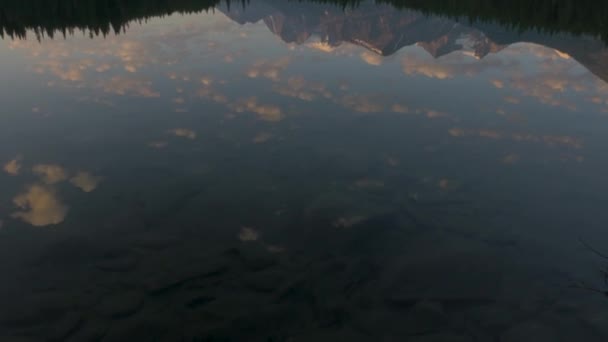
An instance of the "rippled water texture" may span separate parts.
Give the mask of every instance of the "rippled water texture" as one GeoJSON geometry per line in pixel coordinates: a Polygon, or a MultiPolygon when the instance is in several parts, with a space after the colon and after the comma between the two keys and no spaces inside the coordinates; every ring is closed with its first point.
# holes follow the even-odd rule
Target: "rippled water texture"
{"type": "Polygon", "coordinates": [[[607,6],[587,1],[472,1],[453,2],[396,0],[379,2],[258,0],[249,2],[198,1],[54,0],[11,0],[0,6],[0,75],[0,101],[0,341],[229,341],[600,342],[608,340],[608,231],[608,89],[607,6]]]}

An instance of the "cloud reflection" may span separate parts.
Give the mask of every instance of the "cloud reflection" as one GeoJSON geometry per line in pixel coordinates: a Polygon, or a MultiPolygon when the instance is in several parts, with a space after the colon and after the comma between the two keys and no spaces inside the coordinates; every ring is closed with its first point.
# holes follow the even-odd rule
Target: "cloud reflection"
{"type": "Polygon", "coordinates": [[[258,240],[259,236],[259,233],[254,229],[250,227],[241,227],[241,229],[238,235],[239,240],[243,242],[247,242],[254,241],[258,240]]]}
{"type": "Polygon", "coordinates": [[[123,76],[115,76],[111,78],[100,82],[100,86],[104,92],[117,95],[135,95],[147,98],[155,98],[160,97],[160,93],[152,88],[152,82],[138,79],[127,78],[123,76]]]}
{"type": "Polygon", "coordinates": [[[516,154],[510,154],[502,158],[502,163],[511,165],[514,164],[518,163],[520,159],[520,156],[516,154]]]}
{"type": "Polygon", "coordinates": [[[261,60],[256,62],[248,69],[246,73],[248,77],[253,78],[263,77],[269,79],[273,81],[279,81],[280,77],[280,73],[289,65],[291,61],[290,57],[286,56],[275,60],[261,60]]]}
{"type": "Polygon", "coordinates": [[[33,167],[32,170],[34,173],[41,177],[42,180],[47,184],[55,184],[64,181],[68,179],[68,175],[64,168],[58,165],[52,164],[38,164],[33,167]]]}
{"type": "Polygon", "coordinates": [[[407,75],[418,75],[441,80],[451,79],[460,76],[464,76],[471,77],[490,69],[499,68],[505,66],[504,62],[500,59],[488,58],[480,60],[471,58],[464,53],[453,53],[436,59],[429,55],[421,55],[419,50],[412,50],[407,52],[402,60],[402,70],[407,75]]]}
{"type": "Polygon", "coordinates": [[[38,185],[31,185],[24,193],[20,194],[13,199],[14,204],[23,210],[12,214],[13,218],[20,219],[34,226],[42,227],[43,226],[58,224],[64,220],[68,211],[68,207],[60,201],[55,190],[48,186],[38,185]]]}
{"type": "Polygon", "coordinates": [[[331,91],[327,90],[325,85],[321,83],[307,81],[301,76],[296,77],[291,77],[287,80],[287,84],[276,84],[273,88],[276,92],[284,96],[296,98],[305,101],[312,101],[319,97],[330,99],[333,95],[331,91]]]}
{"type": "Polygon", "coordinates": [[[410,111],[410,110],[407,106],[400,104],[394,104],[391,108],[392,111],[396,113],[409,113],[410,111]]]}
{"type": "Polygon", "coordinates": [[[19,174],[22,166],[20,160],[20,158],[15,158],[4,165],[4,170],[7,174],[12,175],[14,176],[19,174]]]}
{"type": "Polygon", "coordinates": [[[250,97],[248,98],[239,100],[239,101],[231,107],[237,112],[246,112],[248,111],[257,114],[260,119],[266,121],[273,122],[277,122],[283,120],[284,116],[281,109],[277,106],[268,104],[259,104],[257,97],[250,97]]]}
{"type": "Polygon", "coordinates": [[[94,191],[97,187],[102,178],[93,175],[87,172],[78,172],[74,177],[70,179],[70,183],[79,188],[83,191],[88,193],[94,191]]]}
{"type": "Polygon", "coordinates": [[[260,132],[262,133],[258,133],[252,140],[253,143],[258,144],[264,143],[272,139],[273,137],[273,135],[269,133],[265,132],[260,132]]]}
{"type": "Polygon", "coordinates": [[[339,103],[348,108],[355,111],[363,113],[376,113],[384,111],[385,108],[384,101],[377,96],[363,95],[344,95],[339,101],[339,103]]]}
{"type": "Polygon", "coordinates": [[[168,142],[164,141],[154,141],[149,143],[148,142],[148,146],[153,148],[160,149],[164,148],[168,146],[168,142]]]}
{"type": "Polygon", "coordinates": [[[367,51],[363,51],[360,56],[362,60],[366,62],[367,64],[375,66],[379,66],[382,65],[383,60],[383,56],[367,51]]]}
{"type": "Polygon", "coordinates": [[[457,127],[453,127],[448,130],[448,133],[453,137],[461,138],[460,137],[474,136],[496,140],[507,139],[517,142],[521,142],[542,143],[550,147],[556,147],[558,146],[576,149],[580,149],[584,146],[583,141],[579,138],[562,135],[538,135],[530,133],[524,133],[518,132],[514,133],[504,132],[488,129],[465,129],[457,127]]]}
{"type": "Polygon", "coordinates": [[[193,140],[197,138],[197,133],[194,131],[190,129],[184,128],[175,128],[177,129],[173,129],[169,130],[169,133],[177,137],[181,137],[193,140]]]}

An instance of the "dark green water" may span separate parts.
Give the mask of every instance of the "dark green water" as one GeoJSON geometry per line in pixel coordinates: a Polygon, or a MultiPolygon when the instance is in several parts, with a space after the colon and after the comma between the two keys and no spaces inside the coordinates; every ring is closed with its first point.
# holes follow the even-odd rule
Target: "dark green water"
{"type": "Polygon", "coordinates": [[[0,341],[270,341],[559,342],[608,340],[608,299],[604,293],[608,248],[608,49],[605,44],[605,5],[585,2],[515,1],[507,5],[500,1],[293,2],[266,0],[246,2],[89,0],[80,2],[31,0],[0,5],[0,73],[5,81],[0,84],[0,295],[0,341]]]}

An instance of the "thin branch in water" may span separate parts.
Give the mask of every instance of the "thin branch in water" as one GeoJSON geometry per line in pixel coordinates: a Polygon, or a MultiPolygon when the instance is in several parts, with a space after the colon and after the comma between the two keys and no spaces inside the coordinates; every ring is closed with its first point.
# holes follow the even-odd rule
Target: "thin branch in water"
{"type": "MultiPolygon", "coordinates": [[[[582,289],[594,292],[599,293],[607,297],[608,297],[608,290],[601,290],[597,288],[592,287],[588,285],[582,281],[575,281],[571,287],[576,288],[582,289]]],[[[594,248],[589,244],[581,237],[579,237],[580,243],[584,245],[588,250],[595,254],[604,259],[608,259],[608,255],[602,253],[594,248]]],[[[608,268],[602,269],[599,271],[603,278],[605,286],[608,286],[608,268]]]]}
{"type": "Polygon", "coordinates": [[[600,270],[600,272],[603,276],[604,278],[604,282],[607,287],[608,285],[608,270],[600,270]]]}
{"type": "Polygon", "coordinates": [[[605,259],[608,259],[608,255],[606,255],[593,248],[593,247],[586,242],[580,237],[579,236],[579,241],[589,250],[599,256],[605,259]]]}
{"type": "Polygon", "coordinates": [[[608,297],[608,291],[599,290],[599,289],[589,286],[583,282],[581,281],[571,285],[572,288],[576,288],[594,292],[599,293],[603,295],[608,297]]]}

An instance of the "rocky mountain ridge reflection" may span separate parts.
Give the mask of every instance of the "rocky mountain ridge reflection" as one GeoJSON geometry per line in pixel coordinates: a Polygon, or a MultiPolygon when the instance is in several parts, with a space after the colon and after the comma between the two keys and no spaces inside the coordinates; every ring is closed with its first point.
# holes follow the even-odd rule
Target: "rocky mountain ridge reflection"
{"type": "MultiPolygon", "coordinates": [[[[592,6],[577,5],[577,13],[565,11],[553,17],[528,14],[516,19],[507,13],[501,18],[501,4],[496,2],[480,9],[463,1],[460,5],[440,6],[433,1],[423,4],[413,1],[383,1],[377,2],[329,1],[287,2],[272,0],[250,2],[208,0],[202,1],[182,0],[169,3],[158,1],[146,2],[138,1],[126,3],[119,0],[89,0],[92,6],[76,6],[70,2],[60,1],[50,11],[41,11],[49,5],[39,1],[30,0],[26,3],[9,3],[0,10],[0,35],[23,39],[27,37],[30,30],[39,40],[44,36],[54,37],[59,31],[64,36],[80,30],[92,36],[123,32],[130,22],[178,13],[193,13],[217,9],[239,24],[263,21],[272,32],[288,43],[302,44],[317,35],[328,49],[344,43],[350,43],[362,46],[380,56],[390,56],[403,47],[418,44],[436,58],[458,50],[470,50],[478,59],[497,52],[512,44],[523,42],[534,43],[558,50],[572,57],[603,80],[608,80],[608,51],[602,38],[601,24],[591,13],[601,13],[606,12],[596,4],[592,6]],[[584,24],[576,20],[577,16],[586,9],[589,13],[584,24]],[[580,37],[572,34],[587,34],[580,37]]],[[[550,6],[539,3],[537,7],[541,9],[550,6]]],[[[509,4],[511,8],[519,4],[509,4]]]]}
{"type": "Polygon", "coordinates": [[[345,42],[361,46],[381,56],[390,56],[406,46],[419,45],[436,58],[461,50],[469,50],[476,58],[481,59],[491,53],[496,53],[510,45],[523,42],[536,44],[557,50],[572,57],[604,81],[608,81],[608,50],[601,40],[588,37],[579,37],[564,33],[552,34],[535,31],[518,31],[507,29],[497,23],[467,23],[454,19],[438,16],[430,16],[420,11],[407,9],[397,10],[392,5],[362,4],[355,8],[345,10],[307,3],[287,4],[272,0],[256,1],[256,6],[237,8],[230,8],[224,5],[218,7],[223,13],[235,21],[242,24],[263,21],[272,32],[288,43],[302,44],[317,35],[328,50],[345,42]]]}

